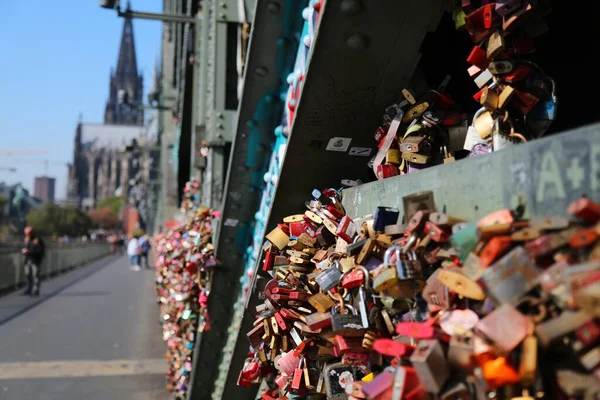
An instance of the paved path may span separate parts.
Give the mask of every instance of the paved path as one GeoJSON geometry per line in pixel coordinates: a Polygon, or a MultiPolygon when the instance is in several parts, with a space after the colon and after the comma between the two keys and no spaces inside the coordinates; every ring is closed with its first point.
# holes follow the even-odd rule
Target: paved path
{"type": "Polygon", "coordinates": [[[38,298],[23,297],[16,293],[0,298],[0,400],[165,400],[170,398],[164,389],[166,364],[163,358],[165,348],[161,338],[161,329],[158,322],[158,307],[154,300],[153,272],[148,270],[133,272],[128,269],[125,257],[111,256],[42,284],[42,295],[38,298]]]}

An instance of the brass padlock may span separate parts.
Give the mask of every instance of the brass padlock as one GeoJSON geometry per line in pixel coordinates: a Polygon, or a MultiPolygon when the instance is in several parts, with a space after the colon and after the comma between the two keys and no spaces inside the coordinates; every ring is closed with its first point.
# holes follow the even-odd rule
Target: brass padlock
{"type": "Polygon", "coordinates": [[[503,35],[500,31],[496,31],[489,37],[486,51],[487,59],[492,60],[504,50],[504,39],[503,35]]]}
{"type": "Polygon", "coordinates": [[[428,153],[432,150],[431,146],[431,142],[424,136],[410,136],[403,139],[399,146],[401,152],[407,152],[414,153],[421,152],[428,153]]]}
{"type": "Polygon", "coordinates": [[[474,115],[473,122],[473,126],[481,139],[486,139],[490,137],[492,133],[494,126],[494,118],[492,114],[486,108],[482,108],[474,115]]]}
{"type": "Polygon", "coordinates": [[[418,164],[426,164],[429,160],[429,156],[423,155],[423,154],[407,152],[402,152],[401,155],[404,160],[418,164]]]}

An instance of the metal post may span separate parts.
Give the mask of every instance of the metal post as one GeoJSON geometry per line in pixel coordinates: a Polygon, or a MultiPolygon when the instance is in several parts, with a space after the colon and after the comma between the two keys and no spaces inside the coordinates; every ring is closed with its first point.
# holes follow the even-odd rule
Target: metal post
{"type": "Polygon", "coordinates": [[[121,11],[120,9],[117,9],[118,15],[125,18],[132,18],[152,20],[156,20],[164,22],[186,23],[195,24],[198,17],[192,17],[183,15],[169,14],[165,14],[142,12],[137,12],[130,10],[121,11]]]}

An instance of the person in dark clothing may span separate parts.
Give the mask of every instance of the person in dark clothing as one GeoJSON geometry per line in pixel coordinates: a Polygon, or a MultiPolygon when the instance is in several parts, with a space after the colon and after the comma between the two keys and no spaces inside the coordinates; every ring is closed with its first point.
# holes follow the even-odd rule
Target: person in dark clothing
{"type": "Polygon", "coordinates": [[[40,290],[39,272],[45,251],[45,247],[42,239],[37,236],[31,227],[27,226],[25,230],[24,248],[21,250],[25,257],[25,274],[27,278],[27,290],[22,294],[27,295],[39,296],[40,290]]]}

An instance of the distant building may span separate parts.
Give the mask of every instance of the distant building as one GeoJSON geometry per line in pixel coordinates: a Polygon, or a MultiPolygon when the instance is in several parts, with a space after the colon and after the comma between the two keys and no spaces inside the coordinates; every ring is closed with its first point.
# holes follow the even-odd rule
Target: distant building
{"type": "Polygon", "coordinates": [[[35,177],[34,184],[34,197],[39,198],[43,203],[52,202],[52,204],[55,200],[55,178],[44,176],[39,177],[35,177]]]}
{"type": "Polygon", "coordinates": [[[3,217],[22,219],[32,210],[42,205],[42,202],[30,195],[28,191],[19,184],[10,185],[0,182],[0,194],[6,201],[4,209],[0,211],[3,217]],[[22,198],[19,200],[19,192],[21,192],[22,198]]]}
{"type": "Polygon", "coordinates": [[[107,197],[118,195],[128,195],[131,181],[145,164],[139,157],[148,156],[132,150],[136,146],[141,146],[157,138],[148,138],[147,133],[148,128],[144,127],[143,98],[143,76],[137,69],[132,20],[126,18],[123,27],[116,72],[111,71],[108,100],[106,104],[104,121],[103,125],[79,122],[75,132],[73,162],[69,166],[69,172],[66,203],[75,205],[84,210],[94,208],[98,202],[107,197]]]}

